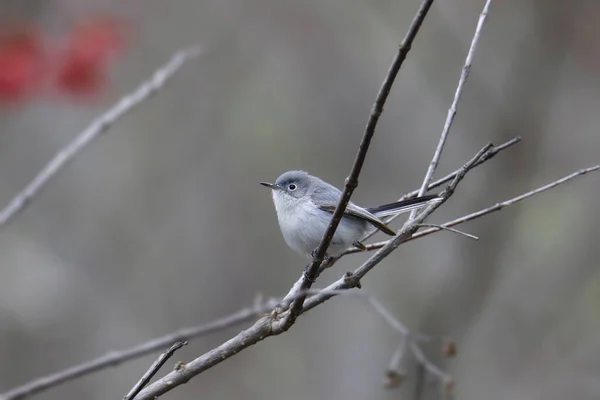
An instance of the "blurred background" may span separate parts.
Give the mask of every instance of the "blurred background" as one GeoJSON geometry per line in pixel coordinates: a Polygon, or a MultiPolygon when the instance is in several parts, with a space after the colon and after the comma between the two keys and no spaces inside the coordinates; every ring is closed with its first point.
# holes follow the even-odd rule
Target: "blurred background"
{"type": "MultiPolygon", "coordinates": [[[[24,212],[0,232],[0,392],[50,372],[189,326],[212,320],[252,304],[255,295],[282,296],[300,275],[306,262],[287,248],[281,236],[269,192],[256,182],[271,181],[287,169],[305,169],[341,187],[350,168],[374,98],[399,44],[419,6],[419,1],[225,0],[183,1],[1,0],[0,13],[4,26],[27,26],[59,48],[85,22],[101,16],[101,26],[112,18],[125,24],[125,42],[111,36],[102,45],[119,52],[95,71],[72,75],[62,69],[54,91],[46,86],[42,93],[13,90],[0,109],[0,205],[5,205],[50,159],[100,113],[147,78],[179,48],[199,44],[208,49],[202,57],[185,65],[162,91],[122,119],[55,178],[24,212]]],[[[600,251],[599,176],[593,174],[460,228],[481,238],[477,242],[445,231],[403,246],[365,278],[362,285],[414,331],[457,340],[458,357],[445,360],[437,344],[423,346],[429,357],[455,377],[457,399],[597,399],[600,394],[600,251]]],[[[502,0],[493,3],[437,177],[458,168],[488,141],[498,144],[520,134],[524,141],[472,172],[445,206],[428,221],[440,223],[512,197],[600,161],[600,2],[585,0],[502,0]]],[[[396,333],[360,299],[337,298],[302,317],[291,331],[250,348],[164,396],[169,399],[348,399],[413,399],[415,374],[411,363],[405,385],[390,391],[382,383],[389,360],[400,340],[396,333]]],[[[389,202],[419,185],[435,149],[484,0],[436,1],[401,71],[387,103],[353,199],[363,206],[389,202]]],[[[157,356],[152,355],[85,377],[35,396],[39,399],[121,399],[157,356]]],[[[177,360],[189,361],[238,333],[247,323],[195,340],[178,352],[159,375],[166,373],[177,360]]],[[[368,257],[354,254],[320,277],[317,287],[323,287],[368,257]]]]}

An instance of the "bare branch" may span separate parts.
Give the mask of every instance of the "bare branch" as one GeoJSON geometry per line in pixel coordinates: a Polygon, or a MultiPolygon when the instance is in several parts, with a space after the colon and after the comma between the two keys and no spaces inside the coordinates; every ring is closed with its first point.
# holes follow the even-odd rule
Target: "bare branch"
{"type": "Polygon", "coordinates": [[[138,393],[148,384],[154,375],[155,375],[168,359],[172,357],[176,351],[185,345],[187,345],[187,341],[181,341],[174,344],[165,352],[161,354],[158,358],[151,366],[148,370],[124,398],[124,400],[133,400],[138,393]]]}
{"type": "MultiPolygon", "coordinates": [[[[498,146],[496,146],[487,153],[486,157],[482,157],[474,166],[474,167],[478,166],[494,157],[500,152],[507,149],[512,146],[522,141],[521,137],[516,137],[498,146]]],[[[430,190],[441,186],[446,183],[452,181],[460,170],[457,170],[433,182],[428,185],[427,190],[430,190]]],[[[418,196],[419,192],[419,188],[402,196],[399,200],[402,200],[412,198],[418,196]]],[[[396,216],[387,220],[388,221],[394,220],[396,216]]]]}
{"type": "MultiPolygon", "coordinates": [[[[461,74],[455,93],[453,101],[449,109],[442,133],[432,159],[429,166],[420,189],[418,195],[422,195],[426,192],[441,157],[442,152],[452,125],[463,90],[471,68],[472,63],[477,46],[487,14],[492,0],[487,0],[480,16],[478,22],[461,74]]],[[[410,215],[410,219],[414,218],[418,210],[413,210],[410,215]]]]}
{"type": "Polygon", "coordinates": [[[108,130],[115,122],[164,86],[167,81],[177,72],[186,61],[201,54],[202,50],[198,46],[177,52],[166,65],[156,71],[150,79],[144,82],[130,94],[122,98],[118,103],[94,120],[91,124],[55,155],[47,165],[34,177],[32,181],[7,204],[0,212],[0,228],[8,222],[19,212],[23,210],[49,181],[76,156],[95,139],[108,130]]]}
{"type": "Polygon", "coordinates": [[[442,225],[430,224],[420,224],[419,227],[428,227],[439,228],[440,230],[444,230],[461,235],[474,240],[479,240],[479,237],[476,236],[456,229],[447,227],[442,225]]]}
{"type": "Polygon", "coordinates": [[[402,365],[405,360],[406,351],[407,347],[407,342],[406,338],[401,338],[401,342],[394,352],[390,360],[385,379],[384,383],[387,388],[394,388],[400,386],[403,382],[406,375],[406,371],[402,369],[402,365]]]}
{"type": "MultiPolygon", "coordinates": [[[[308,265],[300,283],[293,287],[290,295],[294,296],[298,292],[310,288],[317,277],[328,247],[332,239],[354,190],[358,185],[358,180],[371,141],[383,109],[396,77],[429,10],[434,0],[423,0],[420,8],[413,20],[406,35],[401,44],[384,80],[375,100],[356,156],[350,173],[345,182],[345,186],[327,229],[316,250],[312,263],[308,265]]],[[[281,330],[285,331],[291,327],[300,313],[305,297],[300,295],[290,306],[290,311],[280,325],[281,330]]]]}
{"type": "MultiPolygon", "coordinates": [[[[541,193],[576,178],[598,170],[600,169],[600,164],[592,167],[580,170],[548,184],[518,196],[456,219],[447,222],[441,225],[441,228],[432,228],[415,233],[412,237],[405,241],[409,241],[423,237],[439,231],[448,227],[452,227],[497,211],[517,203],[528,198],[541,193]]],[[[383,241],[371,244],[365,246],[367,251],[377,250],[385,246],[389,241],[383,241]]],[[[348,254],[365,251],[357,249],[349,249],[343,254],[348,254]]]]}
{"type": "Polygon", "coordinates": [[[451,379],[450,375],[444,372],[427,358],[417,342],[421,335],[415,335],[398,319],[375,297],[364,292],[353,291],[349,290],[329,289],[324,289],[315,291],[311,290],[306,294],[323,295],[330,295],[337,296],[339,295],[357,297],[365,299],[373,308],[387,323],[391,327],[400,334],[402,340],[400,350],[395,353],[390,365],[398,366],[402,359],[407,346],[413,354],[417,362],[421,364],[429,373],[438,379],[442,383],[451,379]]]}
{"type": "Polygon", "coordinates": [[[184,328],[177,331],[124,350],[111,352],[92,360],[34,380],[0,394],[0,400],[13,400],[22,399],[94,372],[119,365],[124,362],[153,353],[170,345],[175,342],[191,340],[238,324],[251,321],[274,308],[279,301],[272,299],[262,304],[242,309],[228,316],[220,318],[214,321],[194,327],[184,328]]]}
{"type": "MultiPolygon", "coordinates": [[[[500,145],[493,148],[472,167],[476,167],[491,159],[500,152],[518,143],[522,140],[520,137],[516,137],[500,145]]],[[[459,169],[429,184],[427,190],[431,190],[451,181],[455,178],[460,169],[459,169]]],[[[399,201],[415,197],[419,194],[419,188],[400,197],[399,201]]],[[[325,267],[330,267],[338,259],[349,252],[347,252],[327,262],[325,267]]],[[[360,241],[363,242],[373,236],[378,231],[374,229],[360,241]]],[[[385,219],[386,224],[401,216],[403,214],[398,214],[385,219]]],[[[358,251],[349,251],[352,253],[358,251]]]]}
{"type": "Polygon", "coordinates": [[[414,342],[410,342],[409,346],[418,363],[424,367],[426,371],[437,378],[442,384],[452,379],[450,376],[438,367],[427,358],[420,347],[414,342]]]}
{"type": "Polygon", "coordinates": [[[439,196],[442,200],[440,202],[432,203],[414,219],[407,221],[397,235],[354,272],[354,278],[360,279],[376,265],[384,259],[403,242],[407,241],[416,231],[418,227],[424,220],[428,216],[445,202],[454,192],[459,183],[463,180],[468,171],[474,168],[474,164],[490,150],[494,147],[491,143],[483,148],[468,162],[464,165],[451,183],[439,196]]]}
{"type": "Polygon", "coordinates": [[[388,323],[404,336],[410,349],[418,363],[422,365],[426,370],[428,372],[440,380],[441,383],[451,379],[450,376],[439,368],[427,358],[417,342],[412,336],[410,331],[397,319],[374,297],[370,296],[368,299],[378,313],[384,317],[388,323]]]}

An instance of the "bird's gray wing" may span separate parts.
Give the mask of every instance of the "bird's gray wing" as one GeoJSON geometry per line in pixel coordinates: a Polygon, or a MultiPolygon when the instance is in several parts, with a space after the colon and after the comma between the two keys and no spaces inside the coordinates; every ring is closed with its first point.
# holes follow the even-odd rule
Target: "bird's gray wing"
{"type": "MultiPolygon", "coordinates": [[[[334,186],[317,178],[318,182],[313,187],[312,192],[310,195],[313,202],[322,210],[333,213],[338,203],[341,196],[341,191],[334,186]]],[[[354,217],[366,221],[388,235],[395,236],[396,233],[377,217],[368,211],[355,205],[354,203],[349,202],[345,210],[344,215],[348,217],[354,217]]]]}
{"type": "MultiPolygon", "coordinates": [[[[352,203],[349,203],[344,211],[344,215],[349,217],[353,217],[364,220],[383,232],[394,237],[396,233],[382,221],[374,215],[364,209],[361,208],[352,203]]],[[[337,202],[333,203],[321,203],[317,206],[322,210],[327,211],[333,213],[337,206],[337,202]]]]}

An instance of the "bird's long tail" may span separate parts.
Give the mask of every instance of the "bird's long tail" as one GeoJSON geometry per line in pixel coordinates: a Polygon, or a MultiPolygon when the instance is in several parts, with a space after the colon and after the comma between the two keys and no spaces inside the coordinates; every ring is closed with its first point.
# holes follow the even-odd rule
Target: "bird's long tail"
{"type": "Polygon", "coordinates": [[[424,195],[426,196],[417,197],[410,199],[395,202],[371,208],[367,208],[368,211],[373,214],[380,218],[388,216],[407,212],[416,209],[421,208],[436,200],[437,199],[441,199],[436,195],[424,195]]]}

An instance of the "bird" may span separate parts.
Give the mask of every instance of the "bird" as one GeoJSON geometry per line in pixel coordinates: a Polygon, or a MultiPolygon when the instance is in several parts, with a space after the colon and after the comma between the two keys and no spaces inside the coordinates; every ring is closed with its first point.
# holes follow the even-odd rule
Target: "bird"
{"type": "MultiPolygon", "coordinates": [[[[276,179],[275,183],[259,182],[263,186],[270,188],[281,232],[287,245],[293,250],[306,257],[313,257],[318,246],[329,225],[332,215],[336,208],[342,193],[339,189],[319,178],[301,170],[292,170],[283,173],[276,179]]],[[[391,236],[395,236],[396,232],[389,227],[381,218],[406,212],[426,206],[433,202],[442,200],[436,194],[431,194],[386,204],[377,207],[363,208],[350,201],[346,208],[327,251],[327,257],[339,255],[352,246],[365,250],[361,240],[375,228],[391,236]]]]}

